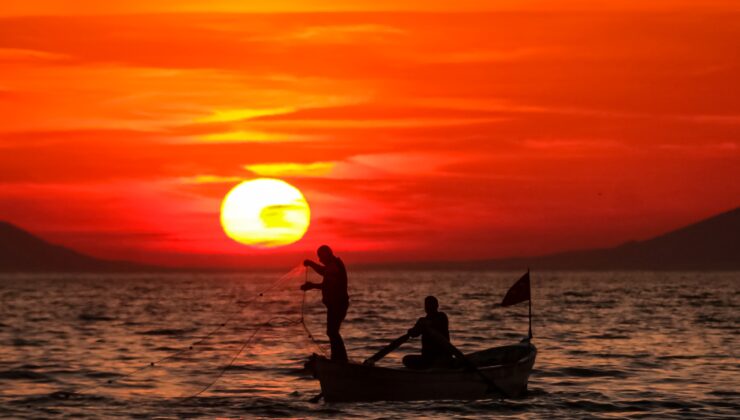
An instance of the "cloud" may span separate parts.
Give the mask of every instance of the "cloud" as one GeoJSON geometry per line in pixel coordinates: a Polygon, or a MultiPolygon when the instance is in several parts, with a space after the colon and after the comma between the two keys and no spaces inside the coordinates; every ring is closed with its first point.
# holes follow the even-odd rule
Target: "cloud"
{"type": "Polygon", "coordinates": [[[22,63],[26,62],[47,63],[62,62],[70,59],[69,56],[61,54],[56,54],[38,50],[17,48],[0,48],[0,61],[6,65],[10,63],[22,63]]]}
{"type": "Polygon", "coordinates": [[[305,135],[289,134],[284,134],[262,131],[245,131],[241,130],[239,131],[213,133],[196,136],[196,140],[208,143],[249,143],[272,142],[284,142],[307,141],[317,138],[305,135]]]}
{"type": "Polygon", "coordinates": [[[178,179],[185,184],[223,184],[221,183],[234,184],[243,181],[245,177],[231,176],[205,175],[198,175],[191,177],[183,177],[178,179]]]}
{"type": "Polygon", "coordinates": [[[282,163],[256,164],[246,165],[245,168],[256,175],[270,177],[323,177],[329,175],[337,164],[334,162],[313,162],[311,163],[282,163]]]}
{"type": "Polygon", "coordinates": [[[367,23],[365,24],[331,25],[319,26],[310,26],[299,30],[287,36],[287,40],[296,41],[294,40],[321,43],[351,44],[373,42],[392,42],[396,37],[406,34],[404,30],[397,27],[386,25],[367,23]]]}
{"type": "Polygon", "coordinates": [[[434,53],[427,53],[414,56],[415,60],[421,63],[488,63],[507,62],[538,59],[541,60],[548,57],[552,58],[557,57],[559,52],[545,49],[528,48],[522,49],[499,50],[485,49],[477,49],[462,51],[454,51],[434,53]]]}
{"type": "Polygon", "coordinates": [[[476,13],[496,11],[517,12],[526,12],[641,11],[726,11],[738,11],[737,2],[730,0],[706,0],[699,2],[688,0],[676,0],[668,2],[648,2],[636,0],[617,0],[594,2],[579,0],[563,0],[556,2],[549,0],[503,0],[494,2],[482,0],[458,0],[454,2],[434,0],[348,0],[338,3],[334,0],[314,0],[310,2],[290,0],[275,0],[267,2],[251,2],[227,0],[163,0],[153,1],[131,0],[111,0],[104,2],[92,0],[28,0],[9,3],[0,11],[0,16],[19,16],[40,15],[44,16],[65,15],[86,16],[159,14],[170,13],[191,14],[196,13],[211,14],[301,14],[363,12],[395,12],[476,13]]]}
{"type": "Polygon", "coordinates": [[[291,107],[279,107],[278,108],[246,109],[214,110],[210,115],[196,119],[196,122],[200,123],[217,122],[224,122],[244,120],[267,116],[285,114],[295,112],[295,109],[291,107]]]}

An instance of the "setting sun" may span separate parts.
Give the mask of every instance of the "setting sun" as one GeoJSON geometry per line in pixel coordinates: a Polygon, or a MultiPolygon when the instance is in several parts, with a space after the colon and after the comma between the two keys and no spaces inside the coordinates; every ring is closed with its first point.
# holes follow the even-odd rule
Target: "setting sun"
{"type": "Polygon", "coordinates": [[[235,241],[250,246],[262,248],[268,248],[288,245],[296,242],[302,238],[308,228],[310,220],[310,211],[307,201],[299,190],[286,182],[281,180],[266,178],[261,178],[240,183],[229,192],[224,199],[221,209],[221,223],[226,234],[235,241]]]}

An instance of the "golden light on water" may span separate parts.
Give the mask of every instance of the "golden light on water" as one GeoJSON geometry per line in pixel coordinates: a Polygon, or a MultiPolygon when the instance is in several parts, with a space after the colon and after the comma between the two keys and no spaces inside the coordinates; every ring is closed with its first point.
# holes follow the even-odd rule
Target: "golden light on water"
{"type": "Polygon", "coordinates": [[[310,208],[304,196],[298,189],[284,181],[270,178],[262,178],[243,182],[235,187],[225,196],[221,208],[221,224],[226,234],[235,241],[246,245],[261,248],[277,247],[291,244],[296,242],[302,238],[307,230],[310,222],[310,208]]]}

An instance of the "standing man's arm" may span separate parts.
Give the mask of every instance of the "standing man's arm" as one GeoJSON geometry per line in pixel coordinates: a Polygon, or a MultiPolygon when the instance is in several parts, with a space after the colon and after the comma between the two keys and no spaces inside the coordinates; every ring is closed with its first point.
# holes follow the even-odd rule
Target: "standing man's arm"
{"type": "Polygon", "coordinates": [[[310,267],[319,274],[323,276],[326,272],[326,267],[321,265],[309,259],[305,259],[303,264],[304,266],[309,267],[310,267]]]}
{"type": "MultiPolygon", "coordinates": [[[[310,267],[319,274],[323,276],[326,271],[326,267],[323,266],[311,260],[308,259],[304,261],[303,266],[310,267]]],[[[299,288],[304,291],[314,289],[323,289],[323,282],[321,283],[306,282],[299,288]]]]}

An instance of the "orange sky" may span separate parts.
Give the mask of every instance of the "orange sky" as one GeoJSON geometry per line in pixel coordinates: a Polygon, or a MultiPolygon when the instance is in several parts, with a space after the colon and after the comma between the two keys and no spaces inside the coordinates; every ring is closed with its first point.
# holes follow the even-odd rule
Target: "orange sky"
{"type": "Polygon", "coordinates": [[[630,239],[641,239],[740,205],[740,9],[736,2],[708,1],[695,8],[690,1],[627,2],[539,1],[458,1],[453,11],[447,2],[360,1],[328,2],[146,1],[46,1],[0,5],[0,217],[52,240],[97,256],[133,259],[152,263],[244,266],[298,262],[321,243],[330,243],[351,262],[502,257],[617,244],[630,239]],[[278,250],[259,251],[234,243],[221,232],[218,215],[221,199],[237,182],[261,175],[283,178],[303,191],[312,207],[312,225],[302,242],[278,250]]]}

